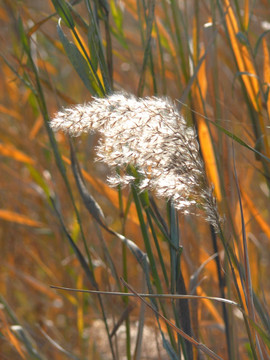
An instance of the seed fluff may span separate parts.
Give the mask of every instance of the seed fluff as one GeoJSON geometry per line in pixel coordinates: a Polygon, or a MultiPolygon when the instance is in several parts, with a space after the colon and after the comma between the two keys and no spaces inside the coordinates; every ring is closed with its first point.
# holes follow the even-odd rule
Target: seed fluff
{"type": "Polygon", "coordinates": [[[78,136],[84,133],[98,132],[101,136],[97,147],[97,159],[102,161],[108,165],[112,172],[108,180],[111,186],[131,184],[136,179],[126,171],[129,165],[134,166],[140,175],[140,181],[137,185],[141,191],[148,189],[155,192],[158,197],[169,199],[173,202],[175,207],[184,214],[195,213],[196,207],[204,210],[206,219],[217,229],[218,215],[214,198],[208,185],[196,135],[195,130],[187,125],[184,119],[179,113],[174,103],[167,98],[150,97],[139,98],[127,93],[115,93],[104,98],[96,98],[92,101],[84,105],[80,105],[60,111],[50,123],[51,128],[55,131],[62,130],[73,136],[78,136]],[[121,174],[117,173],[115,169],[122,169],[121,174]]]}

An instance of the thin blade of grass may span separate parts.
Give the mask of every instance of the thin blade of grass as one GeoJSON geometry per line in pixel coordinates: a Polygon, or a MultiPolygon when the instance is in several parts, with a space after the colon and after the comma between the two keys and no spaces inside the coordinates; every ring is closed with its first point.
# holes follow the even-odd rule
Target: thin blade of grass
{"type": "MultiPolygon", "coordinates": [[[[106,53],[106,66],[109,83],[109,90],[110,92],[113,87],[113,66],[112,43],[111,38],[110,25],[109,21],[110,19],[109,14],[109,10],[107,5],[105,5],[105,1],[104,4],[100,6],[103,8],[104,18],[105,31],[106,45],[106,49],[105,47],[106,53]]],[[[102,4],[102,3],[103,2],[99,3],[102,4]]]]}
{"type": "Polygon", "coordinates": [[[207,264],[217,257],[218,254],[216,253],[212,255],[201,264],[198,268],[190,277],[189,287],[191,291],[192,294],[198,284],[198,279],[200,274],[204,269],[207,264]]]}
{"type": "Polygon", "coordinates": [[[257,313],[259,316],[264,326],[268,333],[269,335],[270,333],[270,316],[269,311],[266,304],[265,305],[261,304],[261,303],[258,297],[255,293],[253,293],[253,297],[254,303],[257,313]]]}
{"type": "Polygon", "coordinates": [[[110,334],[111,337],[113,337],[116,333],[119,328],[122,324],[122,323],[126,321],[126,320],[129,316],[129,315],[133,310],[135,305],[129,304],[124,310],[120,316],[120,317],[114,327],[110,334]]]}
{"type": "Polygon", "coordinates": [[[111,2],[111,14],[113,19],[116,26],[116,28],[112,28],[111,26],[111,31],[112,33],[117,39],[121,45],[124,49],[128,50],[129,47],[127,42],[125,38],[125,35],[123,26],[123,22],[124,16],[120,7],[116,1],[114,0],[112,1],[111,2]]]}
{"type": "MultiPolygon", "coordinates": [[[[191,322],[190,309],[189,302],[185,299],[184,299],[180,301],[178,299],[176,306],[176,314],[182,329],[187,335],[191,336],[192,334],[191,322]]],[[[176,289],[176,293],[179,294],[187,294],[185,282],[182,272],[180,268],[180,264],[178,264],[179,268],[179,273],[177,276],[176,289]]],[[[193,349],[191,344],[186,338],[184,341],[183,351],[187,359],[193,359],[194,354],[193,353],[193,349]]],[[[176,321],[177,326],[178,325],[178,321],[176,321]]]]}
{"type": "Polygon", "coordinates": [[[167,287],[169,287],[169,282],[166,268],[163,256],[160,247],[157,235],[155,229],[155,228],[153,225],[152,218],[154,217],[155,220],[157,220],[153,213],[150,210],[149,212],[149,208],[145,208],[146,213],[148,222],[150,227],[151,231],[155,244],[159,259],[163,274],[167,287]]]}
{"type": "Polygon", "coordinates": [[[139,248],[136,244],[122,235],[109,228],[105,223],[105,218],[102,210],[99,205],[93,197],[88,191],[84,183],[79,166],[78,162],[77,162],[75,154],[72,143],[70,142],[71,157],[71,161],[73,172],[79,191],[84,203],[85,207],[94,218],[100,226],[112,235],[116,236],[119,239],[126,244],[136,258],[139,263],[141,263],[146,254],[142,251],[139,248]]]}
{"type": "Polygon", "coordinates": [[[52,2],[58,14],[64,22],[66,26],[72,29],[75,27],[75,24],[72,17],[71,13],[67,4],[64,0],[52,0],[52,2]]]}
{"type": "MultiPolygon", "coordinates": [[[[270,338],[269,333],[268,333],[265,331],[257,324],[251,319],[250,320],[251,326],[253,327],[263,340],[263,342],[268,348],[270,351],[270,338]]],[[[264,357],[261,355],[261,359],[264,360],[264,357]]],[[[262,350],[261,352],[260,354],[262,354],[262,350]]]]}
{"type": "Polygon", "coordinates": [[[256,42],[254,49],[254,56],[255,58],[258,52],[259,47],[262,41],[266,39],[263,38],[266,38],[264,37],[270,33],[270,30],[267,30],[265,31],[259,36],[257,41],[256,42]]]}
{"type": "Polygon", "coordinates": [[[27,37],[30,38],[33,34],[39,30],[41,26],[47,22],[54,16],[55,16],[55,12],[54,14],[51,14],[47,16],[41,20],[37,22],[29,29],[27,33],[27,37]]]}
{"type": "Polygon", "coordinates": [[[14,68],[8,60],[1,54],[2,55],[0,55],[6,64],[10,69],[16,76],[26,87],[27,88],[31,89],[31,90],[34,95],[38,95],[37,94],[36,90],[32,84],[28,79],[27,77],[23,76],[20,75],[18,71],[14,68]]]}
{"type": "MultiPolygon", "coordinates": [[[[224,322],[222,317],[219,313],[216,306],[210,301],[209,300],[211,299],[207,299],[203,297],[207,297],[205,293],[200,286],[197,286],[196,290],[198,295],[196,295],[202,297],[202,301],[205,306],[208,310],[209,312],[215,320],[220,326],[222,326],[224,322]]],[[[225,299],[220,300],[231,305],[235,305],[233,304],[231,304],[231,300],[225,299]]],[[[238,306],[236,302],[236,306],[238,306]]],[[[219,299],[221,299],[220,297],[219,299]]]]}
{"type": "MultiPolygon", "coordinates": [[[[215,152],[212,135],[209,126],[206,122],[204,118],[199,116],[197,119],[198,134],[200,142],[200,147],[204,161],[207,175],[208,175],[210,183],[214,184],[214,190],[215,196],[220,203],[222,199],[221,188],[218,169],[217,165],[215,152]]],[[[194,96],[196,100],[196,106],[199,113],[203,113],[205,106],[207,91],[206,58],[201,65],[198,72],[197,79],[197,86],[192,88],[194,96]]],[[[204,50],[202,47],[201,51],[203,54],[204,50]]]]}
{"type": "MultiPolygon", "coordinates": [[[[170,200],[167,205],[168,220],[170,227],[170,245],[169,249],[170,253],[170,268],[171,278],[170,289],[171,293],[186,294],[186,288],[183,276],[181,271],[180,264],[180,258],[182,250],[179,243],[179,236],[180,238],[179,229],[178,216],[175,207],[170,200]]],[[[173,304],[173,308],[176,324],[179,328],[180,324],[184,331],[191,335],[191,327],[190,320],[189,305],[187,301],[182,301],[181,304],[177,300],[177,304],[173,304]]],[[[180,355],[180,344],[185,359],[193,359],[193,351],[192,346],[178,335],[178,345],[179,349],[178,352],[180,355]]]]}
{"type": "Polygon", "coordinates": [[[245,31],[248,31],[249,23],[249,0],[245,0],[244,7],[244,15],[243,24],[245,31]]]}
{"type": "MultiPolygon", "coordinates": [[[[81,293],[82,294],[78,294],[77,298],[76,317],[77,329],[79,337],[81,338],[83,337],[84,325],[84,312],[83,307],[84,309],[84,303],[83,294],[81,293]]],[[[78,287],[82,287],[83,285],[84,275],[82,272],[78,274],[76,281],[76,286],[78,287]]]]}
{"type": "MultiPolygon", "coordinates": [[[[78,28],[76,27],[76,37],[74,32],[71,32],[72,38],[74,42],[74,44],[85,60],[86,60],[86,62],[90,55],[90,52],[84,38],[81,34],[78,28]]],[[[97,71],[97,66],[96,68],[93,66],[93,69],[97,71]]],[[[93,62],[91,60],[92,66],[93,64],[93,62]]]]}
{"type": "MultiPolygon", "coordinates": [[[[187,57],[185,46],[188,46],[188,44],[184,44],[182,37],[182,33],[180,25],[182,22],[182,18],[180,7],[178,6],[178,2],[174,0],[172,0],[171,3],[170,9],[173,20],[173,24],[175,28],[174,30],[175,34],[175,47],[177,50],[177,56],[179,56],[181,69],[184,77],[185,82],[185,86],[187,84],[190,78],[190,73],[189,66],[187,65],[189,61],[187,57]]],[[[171,22],[171,20],[168,21],[171,22]]]]}
{"type": "Polygon", "coordinates": [[[76,182],[78,188],[81,196],[84,202],[85,207],[87,208],[89,212],[99,224],[101,226],[110,232],[108,228],[105,224],[105,217],[101,208],[87,190],[77,161],[73,145],[70,139],[69,138],[70,150],[71,164],[73,172],[76,182]]]}
{"type": "MultiPolygon", "coordinates": [[[[128,208],[129,210],[129,205],[128,203],[125,211],[124,209],[123,198],[123,194],[122,189],[120,184],[117,188],[118,192],[118,199],[120,218],[121,216],[122,233],[125,234],[127,216],[128,208]]],[[[125,320],[126,340],[126,355],[128,360],[132,359],[131,358],[131,346],[130,325],[130,319],[129,315],[128,315],[125,320]]],[[[122,275],[126,282],[127,280],[128,282],[128,269],[129,271],[127,252],[127,247],[123,242],[122,244],[122,275]]],[[[126,307],[129,305],[129,299],[125,297],[124,296],[123,301],[126,307]]],[[[127,288],[124,288],[124,291],[127,292],[127,288]]]]}
{"type": "Polygon", "coordinates": [[[242,199],[239,186],[238,179],[235,162],[234,147],[233,149],[233,160],[234,172],[236,187],[238,198],[240,210],[241,217],[242,233],[242,237],[244,253],[244,262],[245,280],[246,284],[245,295],[249,315],[254,319],[255,314],[254,313],[254,306],[252,298],[252,286],[250,270],[249,263],[248,249],[247,244],[247,240],[245,226],[244,216],[243,212],[242,199]]]}
{"type": "Polygon", "coordinates": [[[69,351],[65,349],[58,343],[53,339],[39,326],[38,327],[39,329],[42,334],[48,341],[54,347],[60,352],[62,353],[69,358],[74,360],[78,360],[80,359],[69,351]]]}
{"type": "Polygon", "coordinates": [[[107,65],[105,57],[105,53],[102,40],[101,38],[101,34],[98,23],[99,23],[97,18],[96,17],[96,13],[92,8],[92,4],[91,6],[90,0],[86,0],[86,3],[88,12],[90,19],[89,32],[91,27],[92,30],[93,28],[94,36],[94,40],[92,44],[92,45],[99,60],[99,64],[101,71],[105,88],[106,93],[110,93],[112,89],[111,87],[109,70],[107,65]]]}
{"type": "MultiPolygon", "coordinates": [[[[174,299],[179,300],[184,299],[184,300],[188,299],[193,300],[207,300],[220,302],[240,308],[240,305],[234,301],[233,300],[225,299],[218,297],[212,297],[204,295],[201,296],[197,295],[193,295],[171,294],[167,294],[147,293],[149,294],[142,293],[138,293],[141,297],[146,298],[174,299]]],[[[130,293],[124,292],[107,291],[95,290],[77,289],[64,287],[60,286],[50,285],[51,288],[62,290],[64,291],[79,292],[87,293],[92,294],[98,294],[110,296],[120,296],[134,297],[138,296],[131,292],[130,293]]]]}
{"type": "Polygon", "coordinates": [[[100,228],[96,223],[97,235],[100,241],[102,250],[103,250],[104,256],[106,263],[106,264],[109,268],[113,277],[115,280],[119,289],[121,286],[119,279],[117,268],[115,262],[114,262],[103,236],[100,228]]]}
{"type": "Polygon", "coordinates": [[[87,62],[75,45],[67,39],[61,27],[60,23],[58,23],[57,29],[59,37],[63,45],[67,55],[74,68],[82,80],[84,84],[91,94],[96,96],[96,95],[100,94],[100,90],[95,78],[92,74],[91,70],[89,67],[87,62]]]}
{"type": "Polygon", "coordinates": [[[167,225],[161,214],[155,201],[152,195],[150,193],[149,198],[149,199],[151,206],[149,208],[151,216],[155,222],[158,226],[160,230],[169,241],[169,230],[167,225]]]}
{"type": "MultiPolygon", "coordinates": [[[[159,293],[163,293],[162,288],[159,276],[157,270],[156,263],[151,246],[147,228],[143,215],[142,208],[140,201],[140,198],[137,193],[136,189],[134,185],[132,185],[132,191],[133,197],[137,211],[138,217],[140,222],[140,226],[146,250],[149,260],[151,271],[153,275],[154,281],[159,293]]],[[[141,198],[144,202],[143,197],[147,196],[146,194],[142,194],[141,198]]]]}
{"type": "MultiPolygon", "coordinates": [[[[201,57],[199,60],[197,65],[193,72],[193,74],[189,79],[180,98],[180,100],[176,100],[181,104],[183,104],[186,100],[194,83],[197,78],[200,68],[205,60],[206,55],[208,50],[208,47],[207,47],[205,52],[201,57]]],[[[208,44],[209,48],[210,48],[211,43],[208,44]]],[[[213,37],[213,42],[214,40],[214,35],[213,37]]]]}
{"type": "Polygon", "coordinates": [[[89,26],[88,29],[87,33],[89,48],[91,58],[93,66],[94,71],[97,72],[98,68],[99,60],[98,53],[96,47],[96,38],[95,29],[94,31],[93,27],[89,26]]]}
{"type": "Polygon", "coordinates": [[[65,226],[62,216],[57,208],[56,203],[55,205],[54,199],[51,198],[51,201],[60,224],[63,232],[68,240],[71,247],[76,255],[91,285],[96,289],[98,288],[93,272],[93,269],[90,269],[90,268],[81,252],[74,241],[73,240],[65,226]]]}
{"type": "Polygon", "coordinates": [[[164,94],[165,95],[167,90],[166,89],[166,77],[165,72],[166,72],[164,60],[164,50],[161,41],[160,33],[159,32],[159,28],[157,24],[157,20],[155,18],[155,27],[154,27],[156,34],[158,46],[159,60],[159,67],[161,72],[162,86],[162,94],[164,94]]]}
{"type": "MultiPolygon", "coordinates": [[[[226,13],[225,14],[225,19],[231,44],[238,67],[239,71],[243,72],[247,71],[253,74],[256,73],[253,66],[252,62],[250,60],[249,55],[247,49],[244,45],[239,44],[237,40],[237,36],[236,36],[239,31],[239,29],[235,15],[229,0],[224,0],[224,4],[226,13]]],[[[251,79],[253,78],[242,77],[247,92],[255,110],[259,111],[257,99],[258,89],[258,82],[251,79]]]]}
{"type": "MultiPolygon", "coordinates": [[[[101,194],[106,196],[113,206],[118,203],[118,195],[116,190],[112,188],[111,188],[105,183],[96,177],[92,176],[83,169],[81,169],[82,174],[84,178],[95,190],[101,194]]],[[[134,203],[130,203],[130,199],[129,201],[124,195],[123,197],[123,204],[124,206],[128,206],[126,216],[130,220],[135,224],[139,225],[139,223],[138,219],[136,215],[136,209],[134,205],[134,203]]],[[[62,158],[65,163],[69,165],[71,165],[71,163],[70,159],[69,159],[63,155],[62,158]]]]}
{"type": "MultiPolygon", "coordinates": [[[[139,322],[138,329],[137,333],[136,344],[133,357],[135,359],[133,360],[137,360],[141,359],[142,351],[143,332],[145,320],[145,313],[146,307],[144,303],[141,303],[140,311],[139,316],[139,322]]],[[[146,287],[146,282],[144,278],[143,277],[142,283],[143,289],[141,290],[145,291],[146,287]]]]}
{"type": "Polygon", "coordinates": [[[147,65],[150,58],[150,68],[154,84],[155,84],[155,78],[153,66],[153,62],[151,60],[151,53],[152,55],[151,45],[152,33],[154,21],[155,4],[155,0],[151,0],[149,1],[148,10],[148,16],[145,18],[146,22],[147,31],[146,32],[146,39],[144,51],[144,55],[142,67],[140,74],[139,85],[138,83],[137,94],[138,96],[142,96],[144,88],[145,82],[145,78],[147,65]]]}
{"type": "Polygon", "coordinates": [[[180,250],[179,239],[179,234],[178,221],[176,211],[172,203],[170,201],[168,204],[169,217],[170,227],[170,238],[172,246],[170,246],[170,261],[171,283],[171,293],[174,293],[176,290],[176,285],[179,273],[179,256],[181,249],[180,250]]]}
{"type": "Polygon", "coordinates": [[[250,196],[247,195],[245,191],[242,191],[241,194],[248,207],[248,208],[262,230],[267,236],[270,240],[270,227],[268,223],[264,220],[260,212],[256,207],[252,200],[251,200],[250,196]]]}
{"type": "MultiPolygon", "coordinates": [[[[244,261],[245,283],[245,297],[249,316],[254,322],[255,318],[255,315],[253,299],[252,293],[253,295],[251,276],[250,270],[248,250],[247,244],[247,240],[245,228],[245,224],[243,211],[241,195],[239,186],[237,173],[236,168],[235,161],[234,146],[233,149],[233,164],[235,181],[240,210],[241,217],[242,233],[242,237],[244,253],[244,261]]],[[[250,344],[254,357],[257,357],[255,345],[253,344],[253,340],[250,336],[250,344]]],[[[261,353],[261,348],[256,333],[256,344],[261,358],[262,360],[261,353]]]]}
{"type": "MultiPolygon", "coordinates": [[[[225,134],[241,145],[245,147],[254,153],[268,162],[270,162],[270,158],[266,156],[248,144],[236,135],[226,129],[218,123],[201,114],[197,114],[205,118],[208,122],[216,127],[225,134]]],[[[180,102],[183,106],[187,106],[187,105],[179,100],[176,101],[180,102]]],[[[193,110],[192,110],[196,115],[197,112],[193,110]]]]}
{"type": "Polygon", "coordinates": [[[39,171],[32,166],[30,165],[28,166],[27,167],[29,172],[36,184],[37,184],[41,187],[49,202],[50,204],[50,197],[54,197],[55,195],[52,189],[45,181],[43,177],[39,171]]]}

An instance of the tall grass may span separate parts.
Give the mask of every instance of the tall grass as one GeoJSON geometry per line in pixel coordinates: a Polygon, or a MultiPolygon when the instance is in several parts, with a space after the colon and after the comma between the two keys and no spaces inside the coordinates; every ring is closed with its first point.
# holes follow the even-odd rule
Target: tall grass
{"type": "MultiPolygon", "coordinates": [[[[1,202],[0,211],[2,256],[0,282],[1,304],[0,351],[2,359],[93,359],[158,359],[270,359],[270,320],[268,307],[270,291],[268,278],[270,229],[269,225],[270,157],[269,137],[270,115],[269,85],[270,81],[269,30],[269,7],[266,1],[163,1],[74,1],[69,3],[63,0],[26,2],[3,0],[0,10],[0,19],[2,24],[1,81],[2,102],[0,106],[1,202]],[[60,109],[88,102],[102,106],[104,102],[92,99],[109,98],[116,91],[132,93],[137,97],[169,96],[183,116],[184,125],[175,130],[185,139],[185,132],[196,129],[200,172],[204,174],[203,188],[187,187],[187,201],[195,201],[199,212],[205,207],[204,189],[209,188],[210,209],[222,217],[209,222],[191,213],[178,211],[176,195],[168,199],[169,192],[163,190],[164,198],[157,197],[154,188],[161,195],[161,186],[142,187],[143,176],[151,174],[148,162],[126,159],[122,169],[113,148],[103,163],[94,161],[99,137],[90,128],[87,134],[72,138],[60,132],[54,134],[49,122],[60,109]],[[115,178],[134,179],[128,187],[109,187],[106,181],[113,163],[115,178]]],[[[110,118],[101,134],[109,137],[110,118]]],[[[155,116],[165,123],[166,117],[156,109],[155,116]]],[[[99,110],[88,113],[89,125],[99,110]]],[[[151,163],[152,173],[158,169],[151,163]]],[[[139,124],[143,136],[146,130],[139,124]]],[[[122,137],[116,133],[117,141],[122,137]]]]}

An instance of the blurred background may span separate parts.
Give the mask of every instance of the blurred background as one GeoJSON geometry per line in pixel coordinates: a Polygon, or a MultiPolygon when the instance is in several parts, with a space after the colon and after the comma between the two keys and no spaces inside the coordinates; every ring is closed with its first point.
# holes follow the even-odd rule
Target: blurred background
{"type": "MultiPolygon", "coordinates": [[[[223,222],[224,235],[233,255],[236,278],[231,277],[229,261],[219,238],[215,249],[209,225],[199,217],[179,215],[180,243],[182,247],[181,266],[187,293],[221,297],[216,260],[210,257],[218,250],[227,298],[237,301],[236,280],[248,313],[246,262],[251,274],[255,311],[254,320],[261,329],[259,358],[269,358],[269,308],[270,217],[269,198],[270,178],[269,115],[270,57],[269,52],[270,8],[268,0],[246,1],[179,1],[127,0],[74,1],[67,7],[75,26],[67,26],[64,15],[61,22],[62,38],[57,30],[61,1],[21,1],[1,0],[0,5],[1,46],[0,87],[1,98],[0,109],[0,291],[1,297],[0,318],[0,359],[67,359],[112,359],[98,296],[51,289],[50,285],[89,289],[91,285],[63,230],[51,202],[53,199],[74,242],[85,256],[88,248],[96,281],[100,290],[117,291],[121,285],[116,275],[125,276],[137,291],[146,292],[142,271],[135,257],[114,236],[100,229],[83,205],[71,170],[68,139],[62,132],[55,135],[71,191],[71,198],[66,182],[57,165],[46,123],[60,108],[91,101],[93,95],[101,96],[109,90],[124,90],[139,96],[168,96],[174,100],[188,123],[196,127],[209,183],[214,185],[214,192],[223,222]],[[77,70],[88,57],[92,60],[91,72],[100,80],[101,88],[92,82],[93,76],[77,70]],[[81,57],[68,46],[69,41],[74,43],[81,57]],[[78,220],[78,213],[83,229],[85,244],[78,220]],[[99,44],[103,50],[104,59],[100,56],[99,44]]],[[[131,199],[129,189],[119,190],[109,188],[105,181],[109,171],[105,165],[94,161],[98,135],[83,135],[73,141],[87,187],[102,208],[108,225],[134,242],[145,252],[145,247],[135,206],[131,199]]],[[[247,359],[255,358],[242,314],[235,307],[227,305],[231,336],[231,353],[227,350],[222,303],[203,300],[189,302],[193,336],[225,359],[247,359]]],[[[120,297],[103,296],[103,303],[110,330],[116,329],[112,339],[116,359],[132,358],[137,337],[132,333],[142,315],[140,302],[134,299],[127,301],[120,297]],[[117,330],[116,324],[122,315],[126,328],[117,330]],[[131,350],[126,342],[131,338],[131,350]]],[[[143,350],[139,358],[152,359],[167,358],[153,312],[146,310],[143,350]]],[[[170,249],[159,233],[158,240],[166,269],[170,267],[170,249]]],[[[156,199],[161,216],[167,217],[166,202],[156,199]]],[[[173,317],[170,301],[165,301],[169,318],[173,317]]],[[[154,248],[155,260],[159,256],[154,248]]],[[[162,273],[160,263],[157,272],[162,273]]]]}

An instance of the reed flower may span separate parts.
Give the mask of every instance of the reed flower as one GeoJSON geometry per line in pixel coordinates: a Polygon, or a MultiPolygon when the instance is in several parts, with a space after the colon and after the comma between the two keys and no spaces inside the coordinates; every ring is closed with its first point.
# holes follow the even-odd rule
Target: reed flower
{"type": "Polygon", "coordinates": [[[101,135],[97,149],[97,158],[107,164],[112,171],[109,181],[111,185],[127,185],[136,179],[126,171],[129,164],[135,167],[140,175],[140,181],[136,183],[140,190],[149,189],[155,191],[158,196],[173,201],[175,207],[185,214],[193,213],[196,207],[205,210],[207,220],[217,228],[217,213],[214,199],[207,183],[203,163],[200,155],[198,143],[194,129],[188,126],[174,104],[167,98],[150,97],[144,98],[138,98],[128,93],[115,93],[105,98],[97,98],[85,105],[79,105],[59,112],[50,124],[54,131],[62,130],[74,136],[84,133],[97,132],[101,135]],[[123,170],[120,175],[115,171],[119,168],[123,170]]]}

